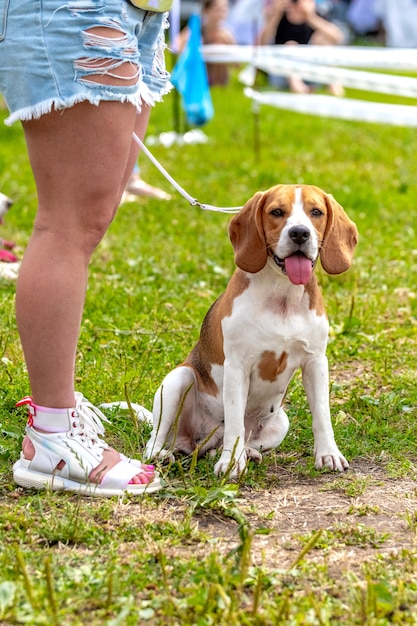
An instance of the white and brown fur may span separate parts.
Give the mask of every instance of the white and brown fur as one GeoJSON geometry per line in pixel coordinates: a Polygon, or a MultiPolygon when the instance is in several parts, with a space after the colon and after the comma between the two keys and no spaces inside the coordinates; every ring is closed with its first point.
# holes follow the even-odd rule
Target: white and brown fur
{"type": "Polygon", "coordinates": [[[289,422],[283,406],[288,385],[295,371],[301,367],[303,382],[312,415],[315,467],[341,471],[348,469],[348,463],[336,445],[330,416],[328,364],[326,354],[329,327],[316,277],[313,271],[307,284],[293,284],[285,272],[284,259],[295,252],[304,254],[314,266],[319,256],[323,269],[330,274],[340,274],[349,269],[358,235],[356,227],[333,197],[315,186],[299,185],[278,185],[266,191],[256,193],[230,222],[229,231],[237,267],[225,291],[211,307],[203,322],[199,341],[183,363],[167,375],[155,395],[153,411],[153,430],[146,448],[147,458],[164,457],[178,451],[189,454],[199,447],[199,454],[218,448],[223,450],[215,468],[215,474],[229,472],[232,477],[243,471],[249,458],[261,461],[260,451],[274,448],[280,444],[287,433],[289,422]]]}

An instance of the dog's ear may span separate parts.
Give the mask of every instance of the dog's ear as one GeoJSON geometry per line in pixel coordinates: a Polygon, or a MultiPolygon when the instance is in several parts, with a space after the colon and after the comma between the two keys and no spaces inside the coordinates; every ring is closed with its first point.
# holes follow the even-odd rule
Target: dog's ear
{"type": "Polygon", "coordinates": [[[267,253],[265,237],[263,226],[262,211],[266,195],[262,192],[257,192],[242,208],[237,215],[233,217],[229,225],[229,235],[234,249],[236,265],[243,270],[251,273],[255,273],[263,269],[267,261],[267,253]]]}
{"type": "Polygon", "coordinates": [[[358,231],[356,226],[347,215],[341,205],[336,202],[332,195],[328,194],[324,194],[325,201],[328,208],[328,216],[326,228],[320,254],[321,263],[325,271],[330,274],[340,274],[346,271],[350,268],[354,251],[358,241],[358,231]]]}

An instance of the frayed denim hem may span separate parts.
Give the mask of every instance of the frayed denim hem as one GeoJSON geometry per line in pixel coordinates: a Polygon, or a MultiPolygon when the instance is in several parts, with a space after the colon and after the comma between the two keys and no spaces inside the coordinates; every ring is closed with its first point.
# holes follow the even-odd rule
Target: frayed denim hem
{"type": "Polygon", "coordinates": [[[65,100],[54,98],[41,102],[34,106],[20,109],[7,117],[4,122],[8,127],[17,121],[23,122],[38,119],[54,110],[58,111],[62,111],[82,102],[88,102],[93,105],[97,106],[104,101],[127,102],[131,103],[137,109],[137,113],[140,114],[143,103],[152,107],[157,103],[163,101],[163,96],[169,93],[173,87],[169,81],[160,93],[151,92],[147,85],[143,83],[141,87],[140,93],[133,94],[120,94],[116,95],[110,91],[107,97],[103,92],[95,96],[90,92],[79,94],[71,99],[65,100]]]}

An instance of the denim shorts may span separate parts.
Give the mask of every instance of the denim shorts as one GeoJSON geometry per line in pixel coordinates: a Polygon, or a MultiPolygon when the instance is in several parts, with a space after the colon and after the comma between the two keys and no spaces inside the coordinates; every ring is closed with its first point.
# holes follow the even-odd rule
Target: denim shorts
{"type": "Polygon", "coordinates": [[[165,30],[168,26],[168,14],[145,11],[134,7],[126,0],[0,0],[0,90],[11,114],[4,122],[9,125],[18,120],[36,119],[54,109],[60,110],[85,100],[97,106],[101,100],[130,102],[140,111],[142,103],[152,105],[172,88],[165,66],[165,30]],[[135,84],[122,85],[117,68],[129,62],[129,75],[135,84]],[[108,28],[108,38],[98,31],[97,27],[108,28]],[[99,84],[100,76],[105,74],[108,84],[99,84]],[[110,80],[118,78],[114,85],[110,80]]]}

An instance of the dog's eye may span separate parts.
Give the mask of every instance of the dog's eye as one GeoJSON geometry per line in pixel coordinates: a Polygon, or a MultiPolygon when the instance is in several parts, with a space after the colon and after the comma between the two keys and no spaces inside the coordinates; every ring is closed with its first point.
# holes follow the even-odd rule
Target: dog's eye
{"type": "Polygon", "coordinates": [[[275,217],[283,217],[285,214],[283,210],[279,208],[277,208],[272,210],[271,210],[270,214],[274,216],[275,217]]]}
{"type": "Polygon", "coordinates": [[[314,217],[320,217],[324,214],[323,213],[319,208],[313,208],[311,211],[311,215],[314,217]]]}

